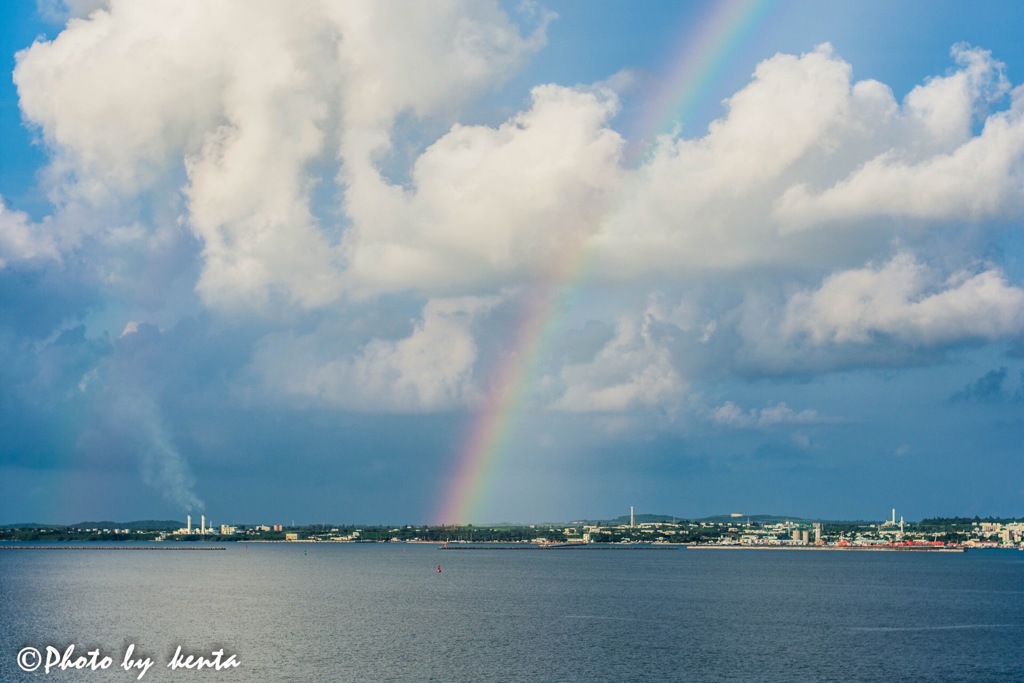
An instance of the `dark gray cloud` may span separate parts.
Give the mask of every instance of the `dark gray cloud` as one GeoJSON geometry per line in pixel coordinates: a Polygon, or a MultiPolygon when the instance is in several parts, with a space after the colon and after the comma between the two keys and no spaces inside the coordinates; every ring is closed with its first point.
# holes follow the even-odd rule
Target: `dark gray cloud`
{"type": "Polygon", "coordinates": [[[1004,385],[1008,375],[1008,370],[1005,366],[990,371],[972,383],[951,395],[949,401],[956,403],[960,402],[969,403],[993,403],[1000,402],[1006,399],[1006,394],[1004,390],[1004,385]]]}

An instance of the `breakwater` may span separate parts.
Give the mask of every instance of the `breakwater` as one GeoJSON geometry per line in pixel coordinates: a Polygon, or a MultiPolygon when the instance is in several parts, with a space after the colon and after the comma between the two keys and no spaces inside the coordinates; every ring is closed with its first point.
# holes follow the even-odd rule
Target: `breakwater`
{"type": "Polygon", "coordinates": [[[666,550],[677,549],[684,546],[678,545],[623,544],[607,545],[602,545],[575,543],[567,544],[481,544],[477,545],[461,544],[450,544],[439,546],[439,550],[562,550],[575,549],[591,551],[604,550],[666,550]]]}

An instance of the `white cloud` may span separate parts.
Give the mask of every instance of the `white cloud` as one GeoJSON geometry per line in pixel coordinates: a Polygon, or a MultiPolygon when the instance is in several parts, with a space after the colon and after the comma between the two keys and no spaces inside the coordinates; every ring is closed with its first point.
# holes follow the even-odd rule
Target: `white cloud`
{"type": "Polygon", "coordinates": [[[702,273],[763,267],[830,268],[870,257],[881,235],[899,234],[905,239],[917,238],[927,227],[877,222],[879,216],[933,221],[978,220],[1020,215],[1024,180],[1024,93],[1015,90],[1009,110],[987,112],[1004,99],[1010,87],[1001,64],[984,50],[956,46],[957,71],[915,88],[900,106],[887,86],[876,81],[852,81],[850,66],[825,45],[805,55],[777,55],[758,64],[752,82],[727,100],[728,114],[712,123],[706,135],[695,139],[664,137],[648,160],[631,173],[617,211],[608,217],[594,241],[616,274],[629,277],[650,273],[693,277],[702,273]],[[827,236],[802,234],[813,228],[827,236]],[[982,123],[980,134],[973,133],[976,120],[982,123]]]}
{"type": "MultiPolygon", "coordinates": [[[[526,281],[584,253],[600,256],[601,278],[694,277],[701,273],[759,267],[835,268],[872,258],[879,228],[862,222],[882,214],[944,220],[1010,215],[1019,209],[1024,129],[1019,92],[1009,110],[986,114],[1010,89],[1001,64],[984,50],[956,47],[957,70],[914,89],[900,106],[883,83],[851,80],[852,68],[826,44],[802,56],[779,54],[759,64],[750,83],[727,100],[728,112],[697,139],[664,136],[646,161],[632,170],[623,165],[624,140],[610,126],[619,104],[611,89],[537,86],[529,107],[498,127],[455,125],[411,161],[405,186],[389,181],[379,168],[384,154],[395,147],[396,116],[456,118],[461,106],[508,76],[544,44],[548,15],[536,15],[532,32],[524,36],[495,3],[307,3],[296,9],[271,2],[247,3],[243,13],[233,3],[115,3],[69,25],[54,41],[38,43],[19,54],[15,76],[25,118],[39,127],[52,156],[50,180],[57,207],[104,207],[171,190],[201,246],[203,265],[197,287],[207,305],[222,308],[280,303],[309,308],[326,306],[344,294],[412,290],[428,296],[479,293],[526,281]],[[323,183],[333,188],[340,216],[311,198],[323,183]],[[837,219],[862,226],[862,232],[828,226],[837,219]],[[812,226],[840,236],[823,242],[812,226]],[[971,123],[985,118],[977,136],[971,123]]],[[[74,221],[100,231],[103,222],[74,221]]]]}
{"type": "Polygon", "coordinates": [[[70,22],[53,42],[38,42],[19,54],[15,76],[24,117],[40,129],[52,157],[48,178],[57,208],[84,205],[100,212],[143,195],[177,190],[184,169],[187,224],[202,242],[203,270],[197,286],[207,304],[225,309],[240,305],[259,308],[274,300],[310,308],[327,304],[341,294],[341,265],[333,234],[311,208],[311,194],[318,180],[312,166],[341,162],[354,168],[387,145],[394,118],[406,110],[419,117],[453,113],[480,90],[495,86],[544,43],[547,15],[534,16],[539,26],[525,38],[495,2],[443,2],[305,3],[293,7],[274,2],[136,3],[113,0],[109,8],[70,22]]]}
{"type": "MultiPolygon", "coordinates": [[[[793,424],[806,425],[836,423],[838,419],[821,416],[815,410],[807,409],[796,411],[783,402],[760,409],[752,409],[745,412],[735,402],[728,401],[710,412],[708,419],[712,422],[721,426],[737,429],[762,429],[776,426],[793,424]]],[[[804,446],[809,445],[809,441],[805,441],[804,446]]]]}
{"type": "Polygon", "coordinates": [[[109,5],[109,0],[36,0],[37,9],[42,17],[48,21],[59,23],[63,23],[73,18],[82,18],[87,17],[98,9],[106,9],[109,5]]]}
{"type": "Polygon", "coordinates": [[[421,117],[443,112],[451,114],[478,92],[495,87],[509,76],[546,43],[546,26],[554,15],[522,7],[537,24],[530,36],[522,36],[497,3],[454,0],[426,3],[403,0],[386,0],[372,3],[323,3],[324,18],[339,40],[338,63],[343,75],[344,91],[342,105],[348,131],[358,134],[361,129],[387,129],[395,116],[407,109],[421,117]]]}
{"type": "Polygon", "coordinates": [[[269,394],[278,392],[357,412],[429,412],[464,407],[479,398],[473,374],[478,350],[471,329],[476,317],[490,310],[498,301],[492,298],[458,298],[431,301],[424,306],[422,318],[414,322],[411,334],[401,339],[373,339],[352,354],[334,352],[330,358],[321,358],[323,340],[314,335],[303,337],[288,336],[265,340],[260,345],[255,364],[269,394]]]}
{"type": "Polygon", "coordinates": [[[1005,74],[1005,65],[993,58],[991,52],[957,43],[950,52],[960,69],[947,76],[931,79],[927,83],[915,87],[904,99],[904,113],[908,120],[910,131],[925,150],[929,148],[941,151],[956,147],[968,141],[972,134],[972,126],[976,118],[983,118],[989,104],[1002,98],[1011,88],[1005,74]]]}
{"type": "Polygon", "coordinates": [[[829,276],[817,290],[795,293],[787,303],[782,324],[783,334],[791,338],[804,335],[814,344],[867,344],[880,334],[916,344],[939,344],[975,340],[991,340],[1024,332],[1024,289],[1008,284],[1004,275],[994,268],[975,273],[961,272],[943,280],[940,275],[904,252],[881,267],[870,267],[840,272],[829,276]]]}
{"type": "Polygon", "coordinates": [[[642,322],[626,316],[618,321],[614,337],[589,362],[569,365],[562,368],[555,384],[563,388],[559,397],[550,404],[552,409],[570,412],[621,412],[634,409],[679,404],[687,387],[674,367],[669,352],[655,340],[650,330],[651,317],[646,315],[642,322]]]}
{"type": "Polygon", "coordinates": [[[707,135],[698,139],[662,138],[649,160],[632,173],[617,210],[605,223],[596,241],[616,272],[634,275],[647,272],[676,272],[680,268],[700,271],[735,268],[776,261],[794,248],[780,239],[775,225],[765,217],[772,202],[790,181],[808,172],[806,160],[827,152],[850,108],[850,66],[833,55],[830,46],[800,56],[778,55],[758,65],[753,81],[727,101],[728,115],[712,123],[707,135]]]}
{"type": "Polygon", "coordinates": [[[792,230],[835,220],[850,221],[878,215],[903,216],[920,219],[978,219],[1019,214],[1023,208],[1020,190],[1022,163],[1024,159],[1024,121],[1020,99],[1024,92],[1015,93],[1014,110],[989,117],[980,136],[971,139],[952,151],[917,163],[909,163],[894,151],[888,151],[874,158],[842,181],[819,193],[810,192],[806,185],[796,185],[786,192],[775,207],[775,218],[790,223],[792,230]]]}
{"type": "MultiPolygon", "coordinates": [[[[502,82],[543,45],[548,15],[526,17],[536,28],[522,32],[496,3],[475,2],[253,3],[114,3],[70,23],[58,37],[20,52],[15,75],[25,119],[38,127],[52,157],[48,179],[57,214],[35,227],[22,214],[0,213],[0,259],[54,258],[72,248],[104,250],[85,258],[106,283],[144,277],[129,264],[174,253],[177,271],[159,282],[185,274],[211,309],[317,310],[318,319],[342,328],[349,303],[370,304],[383,293],[431,299],[407,338],[395,333],[327,354],[320,334],[267,338],[259,355],[266,381],[287,393],[355,410],[441,410],[474,401],[478,344],[491,343],[472,325],[488,296],[510,285],[557,280],[585,259],[594,278],[628,282],[630,291],[686,289],[675,312],[648,312],[641,322],[625,298],[595,307],[594,322],[616,327],[613,339],[587,361],[551,370],[545,392],[554,410],[614,412],[674,404],[686,386],[676,366],[713,358],[721,375],[733,372],[746,342],[762,364],[813,346],[868,343],[884,336],[923,345],[994,339],[1021,332],[1021,291],[995,266],[946,278],[904,255],[880,267],[856,267],[886,258],[895,242],[913,251],[937,224],[1014,216],[1021,208],[1024,90],[1012,91],[1001,64],[984,50],[956,47],[957,68],[912,90],[901,103],[882,82],[852,80],[852,67],[825,44],[803,55],[775,55],[758,65],[750,83],[727,100],[727,113],[699,137],[664,136],[636,167],[625,164],[623,139],[613,128],[620,103],[612,88],[623,76],[592,87],[536,86],[528,105],[499,125],[460,125],[459,111],[476,96],[502,82]],[[808,281],[809,273],[829,273],[819,288],[791,294],[788,283],[808,281]],[[759,298],[774,305],[749,317],[743,303],[759,298]],[[658,336],[650,318],[683,334],[658,336]],[[198,277],[189,269],[194,252],[201,256],[198,277]]],[[[983,224],[962,245],[970,252],[991,233],[983,224]]],[[[607,337],[594,341],[574,359],[590,356],[607,337]]]]}
{"type": "Polygon", "coordinates": [[[835,179],[831,187],[812,181],[795,182],[776,202],[772,214],[784,233],[838,221],[849,223],[877,216],[892,216],[934,220],[973,219],[1019,214],[1023,206],[1020,189],[1024,167],[1024,90],[1013,91],[1011,109],[986,116],[988,107],[1011,91],[1002,66],[988,51],[955,46],[953,53],[961,69],[946,77],[934,79],[908,93],[901,109],[895,110],[895,102],[881,108],[890,113],[878,120],[864,119],[867,147],[878,152],[857,166],[838,167],[826,177],[835,179]],[[971,129],[977,117],[985,121],[981,133],[975,136],[971,129]],[[889,142],[880,150],[874,139],[889,142]]]}
{"type": "Polygon", "coordinates": [[[124,338],[130,335],[138,333],[140,322],[133,320],[129,320],[125,325],[122,331],[118,337],[120,339],[124,338]]]}
{"type": "Polygon", "coordinates": [[[33,225],[27,214],[8,209],[0,196],[0,270],[13,262],[48,260],[59,260],[59,254],[44,226],[33,225]]]}
{"type": "Polygon", "coordinates": [[[350,277],[359,286],[374,289],[408,289],[492,288],[515,278],[529,277],[561,265],[564,259],[575,259],[595,225],[605,198],[616,184],[623,140],[605,124],[618,105],[611,91],[542,86],[533,90],[531,108],[496,128],[481,126],[456,126],[422,153],[412,169],[412,189],[408,192],[386,182],[375,168],[363,167],[351,172],[345,207],[354,224],[345,241],[350,277]]]}

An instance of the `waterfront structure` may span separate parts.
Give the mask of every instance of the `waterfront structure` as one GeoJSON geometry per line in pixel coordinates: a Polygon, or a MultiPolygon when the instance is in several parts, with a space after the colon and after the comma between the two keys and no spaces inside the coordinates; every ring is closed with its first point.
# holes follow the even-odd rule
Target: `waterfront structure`
{"type": "MultiPolygon", "coordinates": [[[[570,527],[551,525],[458,529],[478,535],[464,539],[481,543],[494,542],[539,544],[542,538],[563,548],[578,544],[681,544],[743,547],[842,548],[886,550],[941,550],[945,548],[1024,548],[1024,519],[999,520],[995,519],[939,518],[913,522],[897,517],[897,527],[888,519],[879,523],[819,522],[768,519],[743,526],[725,519],[636,522],[634,509],[633,530],[621,519],[605,525],[583,524],[570,527]]],[[[343,541],[385,541],[430,542],[451,540],[452,527],[332,528],[328,532],[325,526],[293,530],[287,537],[282,533],[260,538],[271,530],[267,525],[236,527],[207,525],[204,516],[201,528],[188,525],[170,532],[160,528],[98,528],[85,526],[50,529],[41,528],[0,530],[0,540],[124,540],[127,534],[153,537],[160,542],[171,536],[184,541],[188,532],[214,534],[220,529],[219,540],[249,539],[260,540],[343,541]]]]}

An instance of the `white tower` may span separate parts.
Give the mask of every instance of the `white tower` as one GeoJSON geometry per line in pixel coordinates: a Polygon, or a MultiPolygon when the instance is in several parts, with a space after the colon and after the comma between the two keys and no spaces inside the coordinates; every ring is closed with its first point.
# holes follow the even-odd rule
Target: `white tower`
{"type": "Polygon", "coordinates": [[[891,523],[894,527],[896,524],[896,510],[894,507],[892,510],[892,518],[891,523]]]}
{"type": "Polygon", "coordinates": [[[634,510],[633,506],[630,506],[630,528],[634,528],[634,521],[635,523],[634,514],[634,510]]]}
{"type": "Polygon", "coordinates": [[[205,535],[206,531],[205,519],[205,515],[201,515],[201,523],[200,534],[201,534],[205,535]]]}
{"type": "Polygon", "coordinates": [[[187,534],[191,536],[191,523],[192,525],[191,518],[191,514],[187,515],[187,534]]]}

